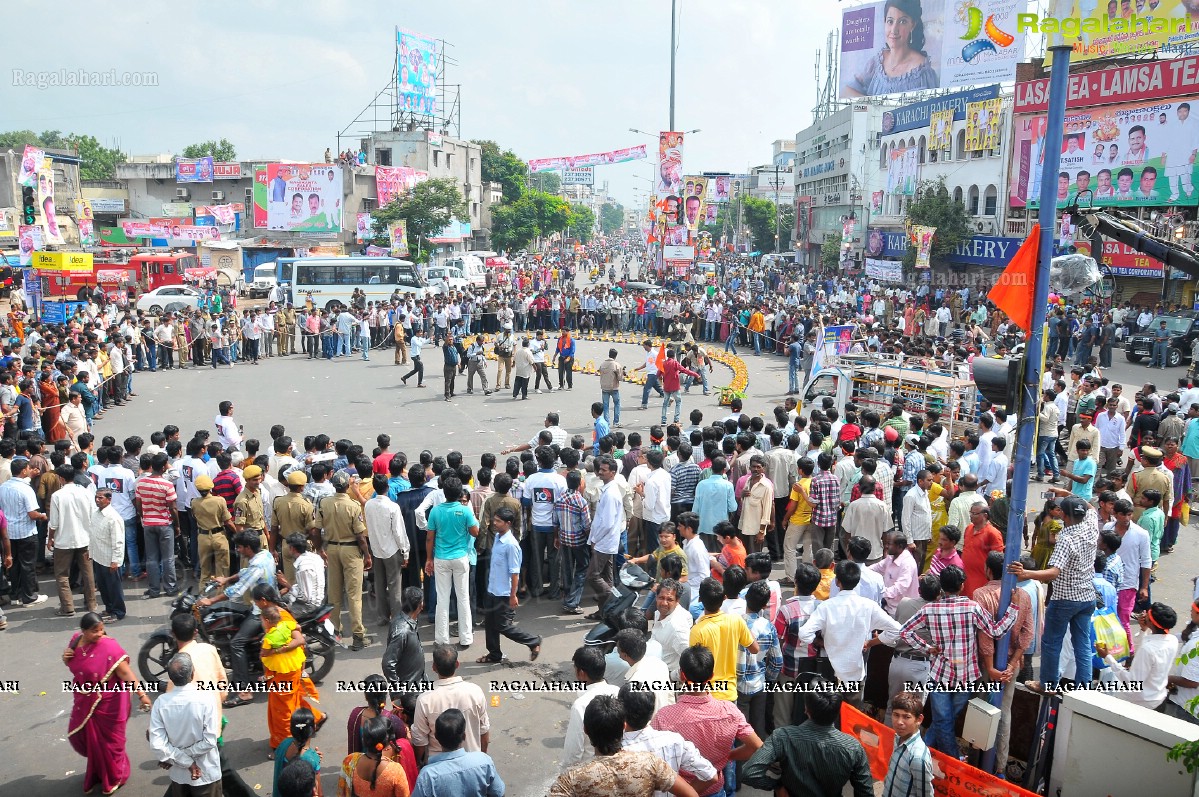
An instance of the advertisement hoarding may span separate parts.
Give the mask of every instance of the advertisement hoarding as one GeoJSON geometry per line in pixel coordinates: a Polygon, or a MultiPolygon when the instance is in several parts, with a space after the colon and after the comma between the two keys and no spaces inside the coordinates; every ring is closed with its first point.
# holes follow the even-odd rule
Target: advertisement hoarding
{"type": "Polygon", "coordinates": [[[886,135],[922,128],[926,128],[930,125],[933,113],[946,110],[952,111],[953,122],[965,120],[966,104],[999,97],[999,85],[991,85],[935,97],[905,106],[893,111],[884,111],[882,118],[882,133],[886,135]]]}
{"type": "Polygon", "coordinates": [[[377,195],[379,208],[385,206],[413,188],[418,183],[426,180],[430,177],[427,172],[419,171],[409,167],[395,166],[375,166],[375,174],[377,195]]]}
{"type": "Polygon", "coordinates": [[[1072,46],[1071,61],[1076,62],[1108,57],[1180,52],[1199,43],[1199,12],[1189,10],[1194,4],[1188,0],[1158,0],[1148,5],[1142,0],[1134,4],[1122,0],[1119,15],[1109,3],[1086,2],[1082,0],[1050,0],[1046,17],[1037,19],[1036,23],[1027,27],[1028,33],[1047,34],[1047,45],[1067,44],[1072,46]]]}
{"type": "Polygon", "coordinates": [[[868,278],[893,283],[903,282],[902,262],[895,260],[885,260],[873,258],[865,258],[865,273],[868,278]]]}
{"type": "Polygon", "coordinates": [[[951,109],[945,109],[932,112],[929,118],[929,134],[928,147],[930,151],[937,151],[948,150],[952,148],[953,130],[952,125],[955,112],[951,109]]]}
{"type": "Polygon", "coordinates": [[[43,149],[30,145],[26,145],[23,152],[18,180],[19,185],[26,187],[35,186],[38,172],[45,159],[45,153],[43,149]]]}
{"type": "Polygon", "coordinates": [[[397,77],[398,101],[400,111],[414,114],[433,115],[437,113],[438,107],[439,79],[442,62],[441,43],[437,40],[421,34],[397,29],[398,72],[397,77]]]}
{"type": "Polygon", "coordinates": [[[580,167],[578,168],[567,168],[562,170],[562,185],[594,185],[594,167],[580,167]]]}
{"type": "Polygon", "coordinates": [[[396,257],[406,256],[409,250],[407,233],[406,228],[406,220],[401,219],[393,222],[388,227],[389,234],[391,239],[390,254],[396,257]]]}
{"type": "Polygon", "coordinates": [[[910,147],[889,152],[889,160],[886,190],[887,194],[894,195],[914,196],[919,179],[919,168],[917,147],[910,147]]]}
{"type": "Polygon", "coordinates": [[[967,104],[966,151],[982,151],[995,149],[999,145],[1001,124],[1001,99],[996,98],[991,100],[967,104]]]}
{"type": "Polygon", "coordinates": [[[217,226],[195,224],[183,224],[182,220],[162,218],[143,222],[123,221],[120,226],[127,238],[154,238],[187,241],[217,240],[221,237],[217,226]]]}
{"type": "Polygon", "coordinates": [[[54,174],[49,158],[43,160],[42,164],[37,173],[37,199],[40,211],[40,222],[46,244],[61,245],[65,244],[59,228],[54,193],[54,174]]]}
{"type": "Polygon", "coordinates": [[[681,194],[683,183],[683,152],[684,136],[683,132],[664,131],[660,133],[658,150],[659,158],[656,191],[659,195],[672,195],[681,194]]]}
{"type": "Polygon", "coordinates": [[[93,198],[89,200],[93,213],[124,213],[126,208],[124,199],[104,198],[93,198]]]}
{"type": "Polygon", "coordinates": [[[267,229],[321,233],[340,233],[343,183],[341,167],[323,164],[268,164],[266,168],[267,188],[267,229]]]}
{"type": "MultiPolygon", "coordinates": [[[[1149,100],[1199,94],[1199,55],[1175,59],[1144,62],[1071,75],[1068,82],[1067,109],[1128,102],[1143,102],[1149,100]]],[[[1017,83],[1015,89],[1014,112],[1018,114],[1045,112],[1048,106],[1049,78],[1017,83]]]]}
{"type": "Polygon", "coordinates": [[[694,258],[695,252],[695,248],[691,246],[675,245],[663,246],[663,258],[667,260],[690,261],[694,258]]]}
{"type": "Polygon", "coordinates": [[[642,160],[647,158],[647,146],[643,144],[635,146],[606,152],[574,156],[562,156],[529,160],[528,164],[530,172],[534,173],[543,171],[558,170],[565,168],[576,168],[585,166],[608,165],[636,160],[642,160]]]}
{"type": "Polygon", "coordinates": [[[211,183],[214,178],[214,159],[210,156],[197,159],[176,159],[176,183],[211,183]]]}
{"type": "Polygon", "coordinates": [[[709,183],[711,190],[708,198],[708,202],[724,203],[729,201],[732,193],[732,183],[733,179],[731,175],[721,175],[709,178],[709,183]]]}
{"type": "Polygon", "coordinates": [[[93,270],[93,254],[81,252],[51,252],[39,251],[33,253],[32,262],[32,267],[40,271],[67,272],[84,271],[89,272],[93,270]]]}
{"type": "Polygon", "coordinates": [[[240,162],[213,162],[213,178],[216,180],[229,179],[234,180],[241,179],[242,173],[240,162]]]}
{"type": "Polygon", "coordinates": [[[857,6],[843,11],[839,95],[842,99],[901,93],[1014,80],[1017,61],[1021,59],[1024,37],[1016,35],[1017,14],[1025,12],[1026,0],[978,0],[956,6],[946,1],[921,3],[917,0],[893,0],[857,6]]]}
{"type": "MultiPolygon", "coordinates": [[[[1138,206],[1177,205],[1195,206],[1199,201],[1195,188],[1196,151],[1199,146],[1199,119],[1194,118],[1186,101],[1114,105],[1067,111],[1061,150],[1057,194],[1059,207],[1070,204],[1081,190],[1091,190],[1094,205],[1138,206]]],[[[1015,118],[1009,193],[1011,206],[1038,207],[1042,164],[1046,147],[1055,145],[1045,141],[1046,117],[1038,115],[1015,118]]]]}

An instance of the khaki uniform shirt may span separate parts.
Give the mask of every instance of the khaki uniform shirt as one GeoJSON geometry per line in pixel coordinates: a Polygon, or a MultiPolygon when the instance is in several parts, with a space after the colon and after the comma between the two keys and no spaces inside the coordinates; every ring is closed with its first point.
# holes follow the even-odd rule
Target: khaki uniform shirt
{"type": "Polygon", "coordinates": [[[230,521],[232,517],[224,498],[210,494],[193,500],[191,510],[198,530],[205,532],[217,530],[224,530],[226,522],[230,521]]]}
{"type": "Polygon", "coordinates": [[[300,493],[290,493],[276,497],[272,503],[272,525],[278,529],[280,536],[284,538],[294,533],[305,533],[316,527],[314,505],[300,493]]]}
{"type": "Polygon", "coordinates": [[[247,489],[240,493],[234,503],[233,510],[233,519],[235,523],[241,525],[247,530],[264,531],[266,526],[265,515],[261,491],[251,491],[247,489]]]}
{"type": "Polygon", "coordinates": [[[357,534],[367,534],[361,505],[346,493],[338,493],[323,500],[316,516],[316,524],[324,530],[326,542],[339,542],[343,543],[354,542],[357,534]]]}

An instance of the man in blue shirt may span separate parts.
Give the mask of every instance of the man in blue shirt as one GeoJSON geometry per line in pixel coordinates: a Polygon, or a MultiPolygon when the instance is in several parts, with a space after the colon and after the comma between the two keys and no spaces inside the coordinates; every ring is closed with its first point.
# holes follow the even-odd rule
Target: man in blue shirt
{"type": "Polygon", "coordinates": [[[457,797],[504,797],[506,788],[490,756],[485,753],[464,751],[461,747],[465,740],[466,722],[462,710],[450,707],[438,715],[434,728],[434,735],[442,749],[441,753],[432,755],[421,770],[412,792],[413,797],[432,797],[451,794],[457,797]]]}
{"type": "Polygon", "coordinates": [[[501,507],[492,515],[492,529],[496,538],[491,552],[486,601],[486,638],[487,654],[477,659],[478,663],[490,664],[502,662],[501,635],[530,648],[530,660],[536,660],[540,652],[541,637],[523,630],[516,624],[515,610],[519,605],[517,594],[519,577],[523,558],[521,548],[512,531],[516,518],[514,510],[509,507],[501,507]]]}
{"type": "Polygon", "coordinates": [[[703,539],[708,550],[716,550],[719,546],[714,535],[713,529],[717,523],[728,520],[737,508],[734,487],[724,475],[727,467],[726,458],[718,455],[712,459],[710,466],[711,475],[698,483],[695,489],[692,511],[700,517],[698,532],[704,535],[703,539]]]}
{"type": "Polygon", "coordinates": [[[599,456],[600,452],[600,441],[610,433],[610,427],[604,415],[604,405],[600,402],[592,402],[591,411],[593,418],[594,433],[593,446],[593,456],[599,456]]]}

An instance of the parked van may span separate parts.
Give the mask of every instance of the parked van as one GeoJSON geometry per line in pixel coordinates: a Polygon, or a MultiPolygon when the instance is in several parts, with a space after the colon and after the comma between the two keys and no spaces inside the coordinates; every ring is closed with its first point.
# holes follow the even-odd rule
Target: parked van
{"type": "Polygon", "coordinates": [[[482,259],[475,255],[469,253],[451,258],[444,262],[445,266],[456,269],[461,272],[462,277],[466,280],[468,285],[473,289],[485,289],[487,285],[487,273],[482,259]]]}

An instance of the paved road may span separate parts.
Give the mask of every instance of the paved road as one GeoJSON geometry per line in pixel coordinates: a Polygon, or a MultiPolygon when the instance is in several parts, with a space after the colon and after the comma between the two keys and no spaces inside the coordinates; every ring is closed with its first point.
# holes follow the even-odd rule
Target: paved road
{"type": "MultiPolygon", "coordinates": [[[[175,423],[185,431],[211,429],[218,401],[232,399],[248,434],[267,441],[270,424],[283,422],[292,435],[323,433],[370,443],[380,430],[393,435],[394,447],[414,455],[425,447],[440,452],[456,447],[474,464],[480,453],[527,440],[540,428],[545,412],[558,410],[568,431],[590,434],[589,404],[599,397],[597,376],[576,375],[575,389],[514,402],[508,395],[461,395],[449,404],[441,400],[441,376],[431,374],[429,389],[399,386],[400,368],[392,365],[390,352],[379,352],[370,360],[307,361],[297,357],[268,360],[256,366],[139,375],[134,382],[139,396],[129,405],[110,412],[97,426],[97,433],[121,439],[175,423]]],[[[4,652],[0,681],[17,681],[20,691],[0,693],[0,709],[11,719],[0,732],[6,760],[19,763],[5,774],[9,793],[33,797],[56,797],[79,790],[84,763],[70,748],[65,738],[70,702],[60,683],[67,674],[58,657],[72,630],[72,621],[54,619],[54,599],[37,609],[9,611],[9,630],[0,635],[4,652]]],[[[570,695],[525,696],[497,693],[498,705],[491,708],[492,751],[513,795],[542,795],[555,775],[568,713],[570,695]]],[[[472,663],[483,652],[482,637],[464,657],[461,674],[485,686],[489,679],[568,678],[570,657],[591,624],[560,618],[555,603],[531,602],[519,611],[520,622],[545,637],[540,661],[530,666],[522,649],[505,648],[515,661],[511,666],[487,668],[472,663]]],[[[260,704],[231,710],[227,736],[233,762],[262,795],[270,791],[264,706],[260,704]]],[[[1184,612],[1199,555],[1199,542],[1191,531],[1184,532],[1173,555],[1163,558],[1154,595],[1184,612]]],[[[322,685],[323,705],[333,716],[321,738],[325,794],[333,794],[336,770],[344,753],[344,720],[357,701],[328,681],[322,685]]],[[[109,632],[134,656],[143,639],[170,613],[166,600],[139,601],[140,588],[127,587],[130,615],[109,632]]],[[[167,781],[151,759],[143,737],[148,720],[136,713],[128,725],[128,747],[134,766],[133,780],[123,793],[158,797],[167,781]]],[[[748,356],[750,411],[767,413],[787,388],[784,358],[748,356]]],[[[380,671],[381,643],[359,652],[339,651],[333,678],[356,679],[380,671]]],[[[1149,369],[1119,361],[1110,374],[1132,388],[1151,378],[1149,369]]],[[[697,406],[708,419],[721,415],[715,397],[685,396],[684,413],[697,406]]],[[[627,412],[625,430],[644,429],[658,420],[657,409],[627,412]]],[[[578,360],[601,360],[611,344],[582,342],[578,360]]],[[[640,347],[618,344],[623,362],[636,365],[640,347]]],[[[1172,384],[1183,369],[1151,373],[1160,386],[1172,384]]],[[[625,408],[639,404],[640,387],[623,389],[625,408]]],[[[718,365],[714,386],[728,382],[729,371],[718,365]]],[[[53,584],[43,576],[42,591],[53,595],[53,584]]],[[[422,636],[431,643],[431,628],[422,628],[422,636]]]]}

